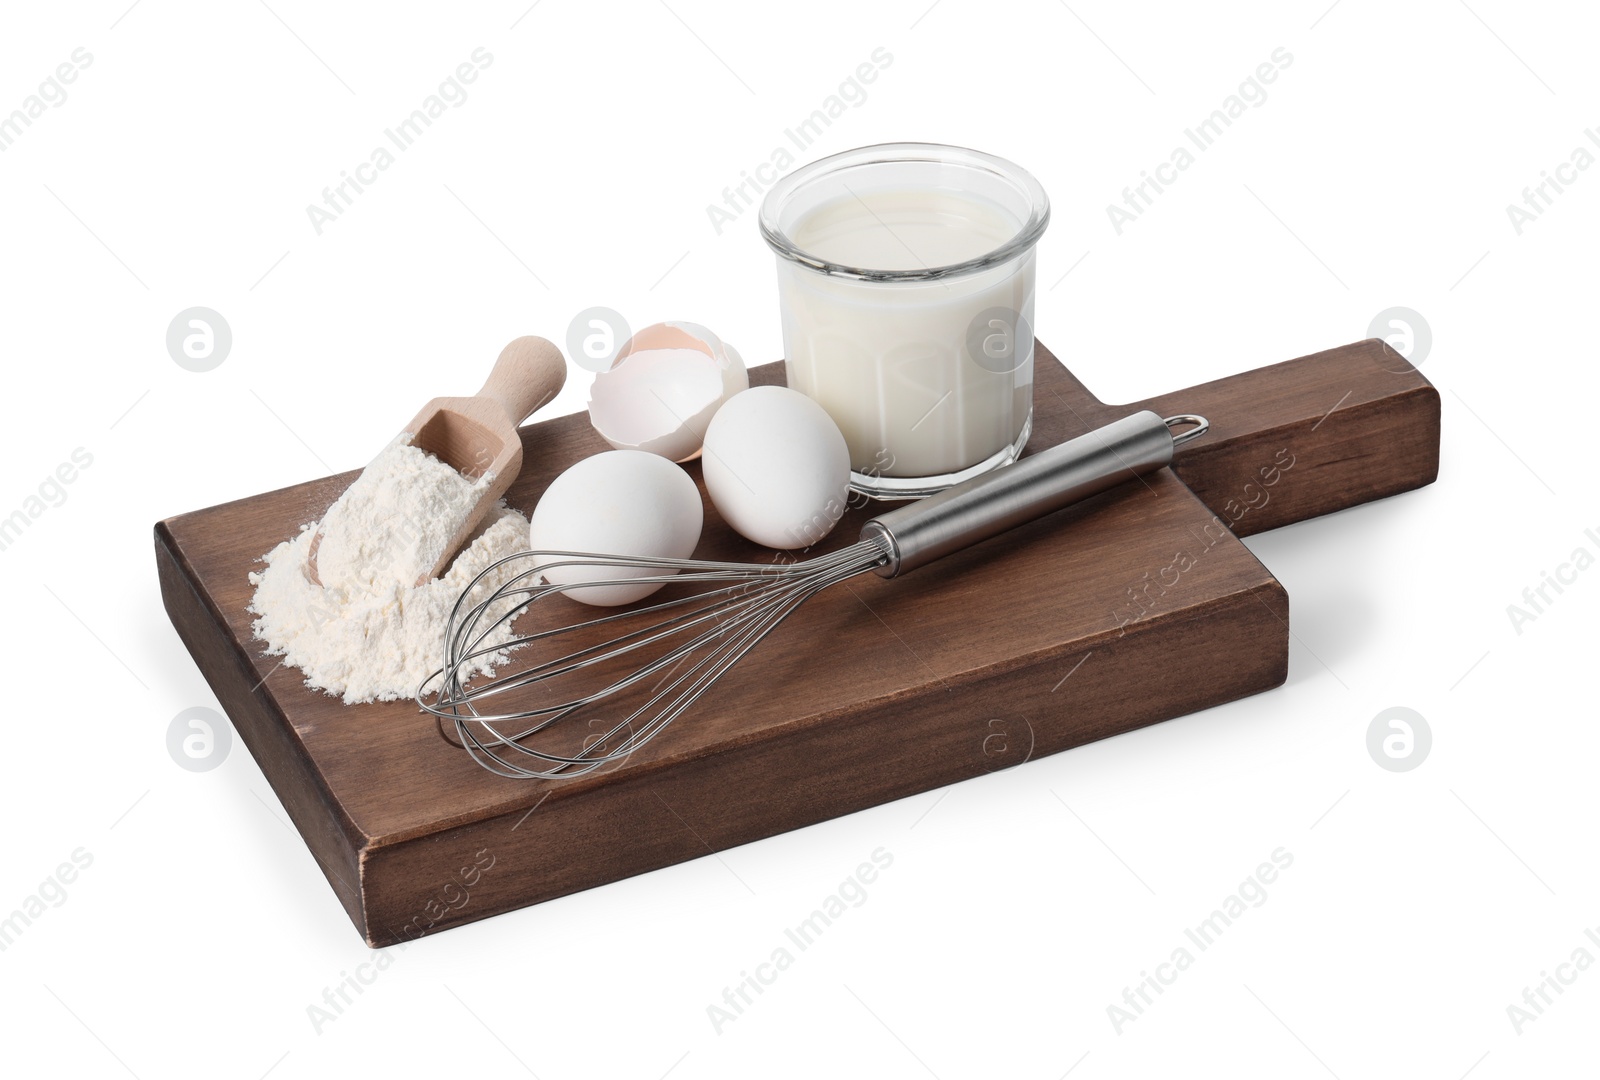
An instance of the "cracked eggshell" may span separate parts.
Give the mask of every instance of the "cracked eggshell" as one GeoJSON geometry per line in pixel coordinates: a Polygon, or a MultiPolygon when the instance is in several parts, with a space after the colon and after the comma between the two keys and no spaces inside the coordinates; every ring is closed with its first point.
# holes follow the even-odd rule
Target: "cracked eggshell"
{"type": "Polygon", "coordinates": [[[646,451],[679,463],[698,457],[712,417],[727,399],[749,387],[748,373],[737,351],[703,326],[685,322],[663,322],[639,330],[623,345],[611,367],[595,377],[588,407],[592,426],[614,449],[646,451]]]}

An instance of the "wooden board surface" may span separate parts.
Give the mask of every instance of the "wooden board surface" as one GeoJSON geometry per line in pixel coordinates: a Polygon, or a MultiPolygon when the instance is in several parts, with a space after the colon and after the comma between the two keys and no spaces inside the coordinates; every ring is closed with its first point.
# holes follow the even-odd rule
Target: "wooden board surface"
{"type": "MultiPolygon", "coordinates": [[[[1141,403],[1101,404],[1041,347],[1032,453],[1141,407],[1208,415],[1213,432],[1181,451],[1175,466],[893,581],[867,574],[814,597],[663,734],[616,769],[567,782],[506,780],[484,772],[408,702],[349,707],[311,689],[252,640],[248,575],[264,553],[318,517],[356,474],[343,474],[170,519],[155,526],[162,594],[173,623],[369,945],[389,944],[846,813],[1274,687],[1287,675],[1288,601],[1282,588],[1236,537],[1429,483],[1437,473],[1439,400],[1432,386],[1384,344],[1370,340],[1141,403]]],[[[580,413],[522,429],[525,467],[506,497],[527,513],[550,480],[574,461],[607,448],[580,413]]],[[[749,559],[769,555],[727,529],[708,502],[700,558],[749,559]]],[[[853,509],[824,546],[845,545],[880,507],[853,509]]],[[[754,384],[783,381],[781,363],[753,370],[754,384]]]]}

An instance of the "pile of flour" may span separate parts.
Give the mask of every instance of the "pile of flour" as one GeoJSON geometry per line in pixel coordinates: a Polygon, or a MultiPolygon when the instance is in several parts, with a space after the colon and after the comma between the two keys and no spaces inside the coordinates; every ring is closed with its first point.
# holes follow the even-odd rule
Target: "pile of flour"
{"type": "MultiPolygon", "coordinates": [[[[305,675],[305,683],[352,704],[412,697],[425,679],[442,665],[448,620],[460,596],[478,574],[498,560],[528,547],[528,522],[519,512],[502,506],[493,511],[443,575],[418,586],[417,579],[429,571],[491,478],[470,480],[401,437],[384,450],[325,515],[317,555],[319,586],[307,574],[308,557],[319,526],[314,523],[264,556],[265,569],[249,576],[256,590],[250,607],[256,639],[305,675]]],[[[486,577],[466,603],[480,602],[520,571],[516,563],[486,577]]],[[[480,657],[463,676],[489,673],[508,658],[504,650],[480,657]]],[[[502,625],[481,646],[498,647],[515,636],[509,625],[502,625]]]]}

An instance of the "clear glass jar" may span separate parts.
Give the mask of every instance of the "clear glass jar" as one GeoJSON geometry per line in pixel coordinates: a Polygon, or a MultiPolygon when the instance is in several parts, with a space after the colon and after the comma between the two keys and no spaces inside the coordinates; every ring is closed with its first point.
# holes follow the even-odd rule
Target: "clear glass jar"
{"type": "Polygon", "coordinates": [[[760,212],[760,232],[776,254],[788,385],[819,402],[839,426],[850,449],[853,488],[878,499],[925,496],[1016,459],[1029,437],[1032,419],[1035,245],[1049,222],[1048,198],[1034,177],[1008,161],[967,149],[935,144],[899,143],[864,147],[819,160],[789,174],[767,193],[760,212]]]}

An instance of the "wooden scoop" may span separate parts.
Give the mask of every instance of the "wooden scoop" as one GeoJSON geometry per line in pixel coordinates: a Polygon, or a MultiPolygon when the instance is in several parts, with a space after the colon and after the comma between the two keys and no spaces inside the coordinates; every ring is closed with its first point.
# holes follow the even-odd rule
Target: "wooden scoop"
{"type": "MultiPolygon", "coordinates": [[[[557,395],[566,381],[566,363],[560,350],[548,340],[532,335],[513,340],[502,350],[487,381],[475,397],[437,398],[429,402],[404,430],[413,436],[412,443],[472,480],[492,474],[475,507],[467,515],[433,567],[416,582],[420,586],[443,572],[521,471],[523,453],[518,424],[557,395]]],[[[307,575],[320,586],[318,552],[323,536],[320,525],[308,552],[307,575]]]]}

